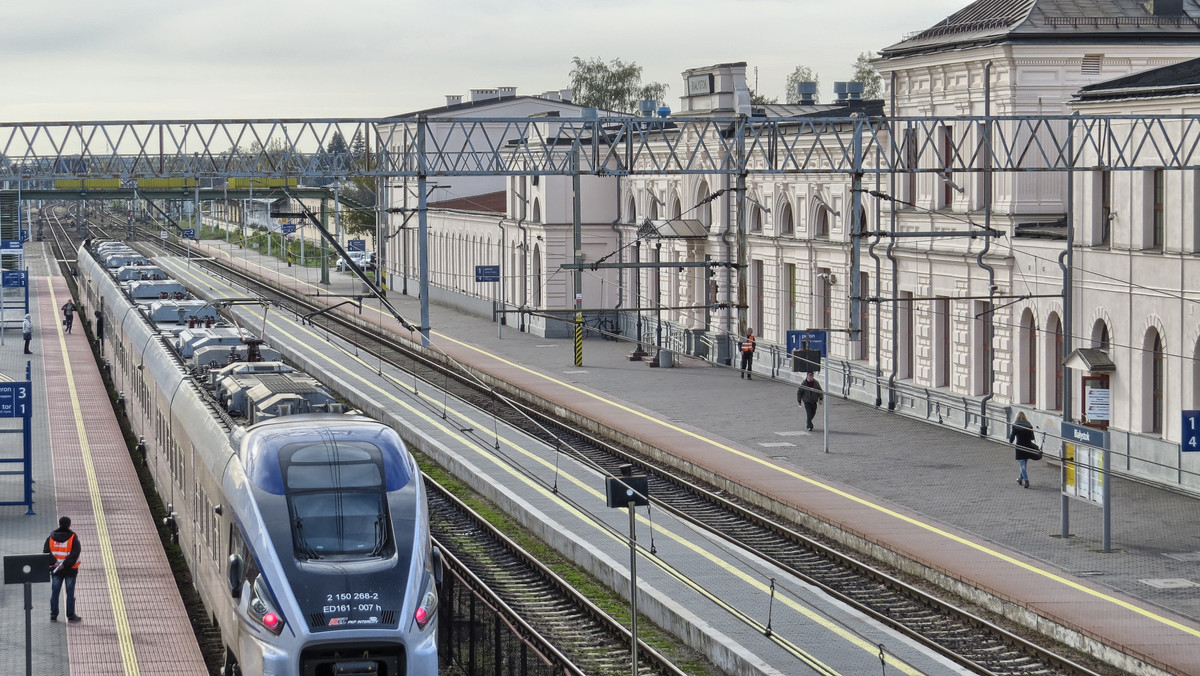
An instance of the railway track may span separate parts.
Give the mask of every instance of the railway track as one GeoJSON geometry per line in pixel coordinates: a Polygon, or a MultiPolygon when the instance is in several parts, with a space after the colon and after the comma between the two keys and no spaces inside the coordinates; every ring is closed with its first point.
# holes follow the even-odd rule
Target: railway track
{"type": "MultiPolygon", "coordinates": [[[[427,492],[431,506],[431,526],[435,542],[446,554],[447,575],[453,575],[504,617],[503,621],[524,644],[525,662],[515,671],[494,673],[549,674],[631,674],[630,633],[625,627],[598,608],[563,579],[437,483],[427,479],[427,492]]],[[[655,649],[640,641],[638,674],[684,675],[655,649]]],[[[65,229],[57,229],[53,245],[60,260],[64,260],[73,239],[65,229]]],[[[91,236],[110,236],[101,229],[93,229],[91,236]]],[[[310,312],[317,306],[304,304],[310,312]]]]}
{"type": "MultiPolygon", "coordinates": [[[[619,465],[635,464],[650,476],[652,498],[659,507],[751,551],[973,671],[982,674],[1046,674],[1083,675],[1113,673],[1100,665],[1089,667],[1049,641],[1027,639],[971,611],[965,604],[924,590],[878,567],[836,550],[799,526],[782,523],[778,517],[750,510],[641,457],[596,438],[586,436],[553,415],[521,405],[480,388],[477,382],[456,368],[387,336],[367,334],[356,323],[328,314],[317,321],[330,323],[325,328],[345,336],[350,330],[362,336],[359,346],[441,388],[449,388],[459,397],[549,443],[562,446],[569,454],[610,474],[617,474],[619,465]]],[[[303,298],[282,298],[277,288],[263,294],[273,295],[300,313],[311,312],[311,303],[303,298]]],[[[242,272],[224,267],[221,274],[239,278],[240,283],[260,286],[259,280],[247,279],[242,272]]]]}

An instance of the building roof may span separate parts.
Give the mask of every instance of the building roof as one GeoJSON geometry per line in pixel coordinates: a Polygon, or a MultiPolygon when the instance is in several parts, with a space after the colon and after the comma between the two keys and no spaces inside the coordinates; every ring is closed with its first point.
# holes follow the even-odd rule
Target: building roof
{"type": "Polygon", "coordinates": [[[1192,95],[1200,93],[1200,58],[1152,69],[1082,87],[1075,95],[1072,103],[1161,97],[1166,96],[1192,95]]]}
{"type": "Polygon", "coordinates": [[[1200,42],[1200,7],[1197,0],[977,0],[944,20],[880,51],[884,59],[913,53],[942,51],[946,49],[1018,41],[1088,42],[1127,41],[1131,39],[1176,42],[1200,42]]]}
{"type": "Polygon", "coordinates": [[[582,111],[585,107],[566,101],[556,101],[538,96],[526,95],[513,95],[511,96],[500,96],[478,101],[465,101],[455,104],[439,106],[400,114],[392,116],[388,119],[401,118],[411,118],[419,115],[442,116],[452,116],[460,113],[477,111],[502,104],[523,103],[530,103],[535,108],[542,108],[546,111],[565,110],[582,111]]]}
{"type": "Polygon", "coordinates": [[[501,214],[506,213],[507,207],[507,193],[503,191],[494,192],[434,202],[430,202],[427,206],[430,209],[483,212],[501,214]]]}

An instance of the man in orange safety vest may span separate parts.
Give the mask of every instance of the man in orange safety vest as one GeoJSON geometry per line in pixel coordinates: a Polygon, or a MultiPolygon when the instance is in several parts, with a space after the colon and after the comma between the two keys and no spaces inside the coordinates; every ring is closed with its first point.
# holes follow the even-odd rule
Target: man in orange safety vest
{"type": "Polygon", "coordinates": [[[752,369],[753,357],[755,349],[755,339],[752,328],[748,329],[746,338],[740,343],[741,361],[741,367],[740,376],[748,379],[752,379],[752,369]]]}
{"type": "Polygon", "coordinates": [[[52,532],[45,542],[44,552],[53,555],[54,561],[51,568],[52,584],[50,603],[50,622],[57,622],[59,607],[59,597],[62,586],[66,585],[66,613],[68,622],[77,622],[82,619],[75,613],[75,600],[74,589],[80,563],[79,560],[81,549],[78,536],[70,529],[71,519],[65,515],[59,518],[59,527],[52,532]]]}

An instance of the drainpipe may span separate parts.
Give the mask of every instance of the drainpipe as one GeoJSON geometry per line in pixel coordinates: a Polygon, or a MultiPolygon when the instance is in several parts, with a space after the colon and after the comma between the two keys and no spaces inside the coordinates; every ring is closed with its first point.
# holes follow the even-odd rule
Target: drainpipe
{"type": "Polygon", "coordinates": [[[521,246],[522,254],[521,296],[520,309],[518,316],[519,321],[518,330],[524,332],[526,328],[524,323],[525,309],[527,305],[528,285],[528,230],[523,224],[525,217],[523,209],[517,221],[516,226],[521,232],[522,242],[521,246]]]}
{"type": "MultiPolygon", "coordinates": [[[[977,264],[988,272],[989,303],[988,317],[985,326],[985,338],[988,353],[986,379],[988,391],[980,402],[980,412],[981,418],[980,437],[988,437],[988,417],[987,410],[988,404],[994,396],[994,335],[995,331],[994,318],[996,285],[994,268],[984,262],[984,258],[989,251],[992,237],[989,233],[984,239],[984,245],[977,256],[977,264]]],[[[988,148],[992,132],[992,123],[990,117],[990,76],[993,63],[989,60],[984,66],[985,120],[983,146],[988,148]]],[[[989,162],[987,171],[984,172],[983,198],[985,232],[990,233],[990,227],[992,204],[992,167],[993,163],[989,162]]]]}
{"type": "MultiPolygon", "coordinates": [[[[891,320],[892,324],[892,367],[888,382],[889,397],[888,402],[888,411],[894,411],[896,407],[896,393],[895,386],[898,372],[899,322],[899,303],[898,296],[899,264],[894,254],[894,250],[896,242],[896,207],[894,199],[891,203],[889,218],[891,234],[887,248],[886,254],[892,265],[892,276],[893,292],[891,320]]],[[[896,72],[892,71],[891,75],[890,107],[889,112],[894,118],[896,109],[896,72]]],[[[896,193],[896,172],[892,170],[889,174],[889,194],[895,197],[896,193]]],[[[897,165],[897,158],[893,158],[893,168],[897,165]]],[[[893,124],[891,133],[895,134],[895,125],[893,124]]],[[[896,143],[892,142],[892,147],[896,148],[896,143]]]]}
{"type": "MultiPolygon", "coordinates": [[[[876,199],[875,204],[876,229],[873,241],[869,244],[868,253],[875,263],[874,274],[875,287],[874,348],[876,365],[875,370],[875,381],[876,393],[875,406],[879,407],[882,403],[881,380],[881,329],[880,325],[881,319],[881,260],[875,250],[880,241],[881,233],[878,227],[881,220],[881,201],[876,199]]],[[[877,193],[881,188],[881,177],[877,171],[875,178],[877,193]]],[[[881,151],[877,148],[876,153],[876,167],[880,166],[879,156],[881,151]]]]}
{"type": "Polygon", "coordinates": [[[497,325],[497,335],[498,339],[502,339],[502,327],[504,323],[505,314],[504,309],[504,272],[506,267],[505,262],[505,246],[506,234],[504,228],[504,222],[507,218],[501,217],[497,224],[500,230],[500,236],[498,256],[500,275],[498,286],[497,325]]]}

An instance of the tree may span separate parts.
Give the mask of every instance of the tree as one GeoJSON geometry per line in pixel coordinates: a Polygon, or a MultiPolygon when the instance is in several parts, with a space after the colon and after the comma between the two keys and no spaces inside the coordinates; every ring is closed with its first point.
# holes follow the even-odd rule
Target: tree
{"type": "Polygon", "coordinates": [[[598,57],[586,61],[574,56],[570,77],[574,97],[573,102],[579,105],[595,107],[599,109],[632,112],[637,110],[638,100],[650,100],[661,101],[669,87],[662,83],[642,83],[642,68],[634,63],[625,64],[619,58],[607,63],[598,57]]]}
{"type": "Polygon", "coordinates": [[[872,65],[870,52],[863,52],[858,56],[854,66],[854,74],[850,81],[861,82],[864,86],[863,99],[877,99],[882,98],[884,94],[883,81],[881,76],[872,65]]]}
{"type": "Polygon", "coordinates": [[[341,217],[341,222],[347,233],[354,235],[374,234],[376,230],[375,210],[377,206],[376,189],[376,181],[375,177],[354,176],[340,184],[339,190],[343,203],[344,210],[341,217]]]}
{"type": "Polygon", "coordinates": [[[752,105],[778,104],[778,99],[773,97],[768,97],[750,88],[750,101],[752,105]]]}
{"type": "Polygon", "coordinates": [[[819,76],[809,67],[801,65],[796,67],[794,71],[788,76],[786,83],[786,101],[790,104],[794,104],[799,103],[800,97],[797,88],[797,84],[801,82],[812,82],[817,83],[817,92],[814,98],[814,102],[819,102],[820,98],[819,76]]]}

